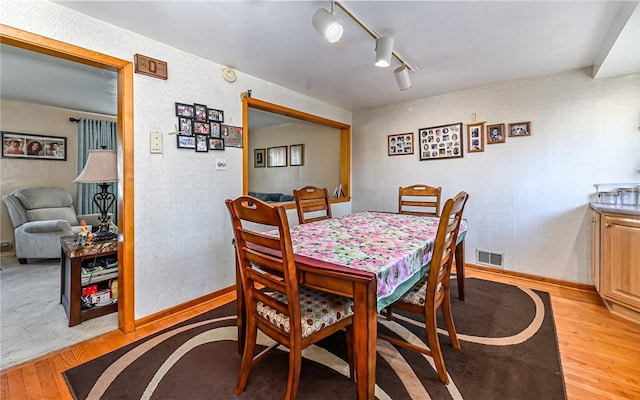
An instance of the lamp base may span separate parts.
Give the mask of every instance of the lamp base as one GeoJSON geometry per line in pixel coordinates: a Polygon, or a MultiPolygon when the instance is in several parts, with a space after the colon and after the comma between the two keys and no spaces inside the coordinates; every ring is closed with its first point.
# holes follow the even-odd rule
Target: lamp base
{"type": "Polygon", "coordinates": [[[114,233],[109,231],[99,231],[95,233],[94,232],[92,243],[96,243],[115,240],[117,239],[117,234],[114,233]]]}

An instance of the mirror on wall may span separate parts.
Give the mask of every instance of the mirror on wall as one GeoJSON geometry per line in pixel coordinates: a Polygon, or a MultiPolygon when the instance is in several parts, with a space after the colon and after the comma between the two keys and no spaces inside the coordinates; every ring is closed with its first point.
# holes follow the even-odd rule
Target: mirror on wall
{"type": "Polygon", "coordinates": [[[309,185],[326,188],[331,194],[342,182],[342,141],[343,133],[341,129],[299,119],[265,110],[249,107],[247,111],[248,141],[248,161],[245,165],[248,169],[248,194],[264,194],[268,201],[293,201],[293,190],[309,185]]]}

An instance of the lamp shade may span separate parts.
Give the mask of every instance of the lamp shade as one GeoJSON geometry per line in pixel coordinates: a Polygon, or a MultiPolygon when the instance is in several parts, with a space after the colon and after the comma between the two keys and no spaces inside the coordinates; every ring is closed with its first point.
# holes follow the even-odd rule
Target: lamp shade
{"type": "Polygon", "coordinates": [[[375,65],[379,67],[389,67],[391,63],[391,59],[392,55],[394,40],[392,37],[387,36],[383,36],[376,39],[376,52],[375,65]]]}
{"type": "Polygon", "coordinates": [[[117,155],[115,150],[97,149],[89,150],[89,155],[83,170],[73,182],[76,183],[95,183],[114,182],[118,181],[117,164],[117,155]]]}
{"type": "Polygon", "coordinates": [[[325,39],[331,43],[337,42],[341,37],[343,33],[343,27],[338,21],[334,14],[330,13],[325,9],[321,8],[316,11],[313,16],[312,21],[315,28],[322,34],[325,39]]]}
{"type": "Polygon", "coordinates": [[[395,79],[400,90],[403,91],[409,89],[412,85],[412,83],[409,74],[409,70],[406,65],[402,65],[394,70],[395,79]]]}

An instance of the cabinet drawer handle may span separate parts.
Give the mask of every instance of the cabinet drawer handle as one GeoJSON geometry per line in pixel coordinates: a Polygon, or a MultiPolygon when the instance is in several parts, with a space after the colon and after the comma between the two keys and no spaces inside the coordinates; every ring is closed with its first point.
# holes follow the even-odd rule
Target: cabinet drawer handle
{"type": "Polygon", "coordinates": [[[607,223],[605,223],[605,227],[611,227],[611,224],[607,223]]]}

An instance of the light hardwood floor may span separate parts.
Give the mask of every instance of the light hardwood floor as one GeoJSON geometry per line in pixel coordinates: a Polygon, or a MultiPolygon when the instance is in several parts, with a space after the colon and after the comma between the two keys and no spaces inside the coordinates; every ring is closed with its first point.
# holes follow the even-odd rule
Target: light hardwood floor
{"type": "MultiPolygon", "coordinates": [[[[469,269],[466,276],[475,277],[548,291],[551,297],[568,400],[601,399],[640,399],[640,325],[628,321],[610,314],[594,291],[565,287],[556,284],[479,270],[469,269]]],[[[12,368],[2,372],[0,376],[1,389],[0,398],[4,400],[43,399],[73,399],[61,374],[66,370],[139,339],[234,299],[234,294],[229,294],[186,311],[143,327],[128,335],[117,332],[113,332],[12,368]]]]}

